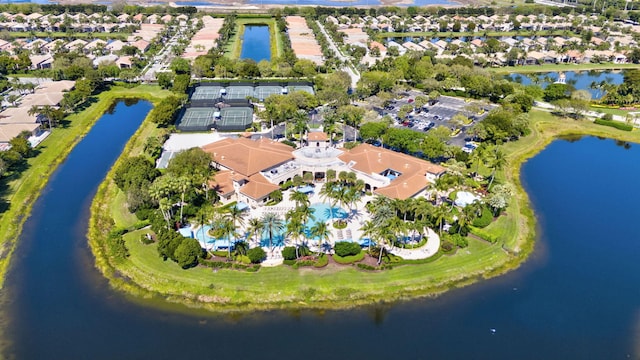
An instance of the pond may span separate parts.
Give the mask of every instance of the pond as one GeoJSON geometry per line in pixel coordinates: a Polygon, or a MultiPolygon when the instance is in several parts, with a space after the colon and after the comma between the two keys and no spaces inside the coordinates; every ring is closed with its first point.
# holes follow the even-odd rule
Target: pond
{"type": "Polygon", "coordinates": [[[242,41],[241,59],[251,59],[257,62],[264,60],[271,61],[271,47],[269,26],[265,25],[246,25],[243,36],[242,41]]]}
{"type": "MultiPolygon", "coordinates": [[[[623,82],[624,76],[621,71],[567,71],[562,73],[564,74],[568,85],[572,85],[577,90],[586,90],[590,92],[593,99],[599,99],[606,94],[601,84],[613,84],[618,85],[623,82]]],[[[525,74],[519,73],[513,73],[505,77],[508,79],[526,85],[537,84],[544,88],[548,85],[557,81],[559,77],[559,72],[547,72],[543,73],[529,73],[525,74]]]]}
{"type": "Polygon", "coordinates": [[[53,175],[26,224],[3,292],[3,326],[10,345],[0,357],[22,359],[97,359],[142,358],[167,359],[208,357],[254,359],[279,358],[286,354],[304,354],[304,359],[351,358],[391,359],[396,358],[470,359],[488,357],[495,359],[601,359],[637,358],[640,329],[640,261],[640,228],[635,226],[640,193],[633,190],[640,168],[632,165],[640,158],[640,146],[589,137],[573,141],[557,140],[523,166],[522,178],[539,216],[539,240],[534,255],[521,269],[501,277],[450,292],[435,299],[423,299],[391,305],[378,305],[340,312],[276,311],[238,316],[216,316],[153,300],[133,299],[112,291],[96,269],[85,238],[90,203],[100,181],[151,107],[147,102],[132,104],[119,103],[112,114],[105,114],[53,175]]]}

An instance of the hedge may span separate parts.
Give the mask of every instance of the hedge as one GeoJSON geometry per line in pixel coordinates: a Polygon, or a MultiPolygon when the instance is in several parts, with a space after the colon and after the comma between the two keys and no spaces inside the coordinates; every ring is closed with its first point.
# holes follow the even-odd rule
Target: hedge
{"type": "Polygon", "coordinates": [[[596,124],[612,127],[625,131],[631,131],[633,130],[633,126],[625,123],[614,121],[610,121],[602,119],[597,119],[593,122],[596,124]]]}
{"type": "Polygon", "coordinates": [[[474,219],[472,223],[473,226],[479,228],[483,228],[487,226],[491,223],[493,219],[493,215],[491,211],[487,206],[483,206],[482,212],[481,216],[474,219]]]}
{"type": "Polygon", "coordinates": [[[323,253],[313,265],[315,268],[319,268],[327,266],[329,261],[328,256],[324,254],[323,253]]]}
{"type": "Polygon", "coordinates": [[[345,265],[350,264],[361,261],[365,258],[364,257],[365,253],[361,251],[361,252],[355,255],[341,256],[334,254],[333,257],[334,261],[337,263],[345,265]]]}

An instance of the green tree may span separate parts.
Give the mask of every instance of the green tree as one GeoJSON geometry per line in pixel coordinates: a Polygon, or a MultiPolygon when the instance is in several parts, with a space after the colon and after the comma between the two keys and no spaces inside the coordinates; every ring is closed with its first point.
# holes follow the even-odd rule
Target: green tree
{"type": "Polygon", "coordinates": [[[284,225],[282,221],[276,213],[267,213],[263,214],[262,221],[264,228],[264,230],[267,234],[269,241],[269,245],[270,249],[273,249],[273,242],[274,236],[280,233],[284,230],[284,225]]]}
{"type": "Polygon", "coordinates": [[[321,252],[323,252],[323,244],[329,240],[331,234],[326,222],[318,222],[310,228],[310,234],[312,238],[316,238],[319,242],[318,245],[321,252]]]}
{"type": "Polygon", "coordinates": [[[178,246],[175,251],[174,257],[179,266],[180,266],[184,269],[190,268],[196,266],[198,263],[198,259],[202,257],[203,251],[199,243],[196,239],[190,238],[185,238],[178,246]]]}
{"type": "Polygon", "coordinates": [[[265,251],[260,247],[256,247],[248,250],[247,255],[252,263],[256,264],[260,263],[264,259],[265,259],[266,255],[265,251]]]}
{"type": "Polygon", "coordinates": [[[158,85],[163,89],[167,89],[171,88],[173,79],[173,74],[168,72],[162,72],[157,75],[158,85]]]}

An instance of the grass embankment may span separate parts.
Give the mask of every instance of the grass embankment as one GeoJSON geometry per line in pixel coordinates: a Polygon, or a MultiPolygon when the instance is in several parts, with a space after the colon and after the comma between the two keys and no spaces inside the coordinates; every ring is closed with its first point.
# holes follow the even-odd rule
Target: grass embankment
{"type": "Polygon", "coordinates": [[[601,70],[613,70],[636,69],[640,69],[640,64],[616,64],[612,63],[594,64],[568,64],[564,63],[562,64],[525,65],[523,66],[507,66],[496,68],[487,68],[487,70],[500,74],[523,73],[553,72],[564,71],[578,71],[601,70]]]}
{"type": "Polygon", "coordinates": [[[117,99],[132,98],[151,98],[157,87],[143,86],[133,89],[116,86],[111,89],[96,96],[93,104],[81,112],[70,115],[65,119],[69,125],[65,127],[55,128],[49,137],[37,148],[40,153],[35,157],[28,159],[28,169],[14,179],[8,179],[7,188],[2,200],[9,204],[7,210],[0,215],[0,289],[2,287],[12,254],[15,249],[16,241],[35,201],[46,184],[50,175],[65,158],[72,149],[90,129],[92,125],[96,122],[117,99]]]}
{"type": "Polygon", "coordinates": [[[225,48],[225,55],[233,59],[239,59],[241,55],[243,37],[246,25],[264,25],[269,27],[270,39],[270,45],[271,57],[272,59],[282,54],[282,42],[280,32],[276,29],[277,25],[274,18],[268,17],[238,17],[236,21],[236,31],[231,39],[225,48]]]}
{"type": "MultiPolygon", "coordinates": [[[[162,261],[158,255],[155,244],[143,245],[139,239],[146,229],[125,234],[125,241],[130,253],[129,259],[111,263],[99,257],[98,263],[115,287],[135,295],[155,298],[220,312],[245,311],[282,308],[344,308],[380,301],[392,301],[432,295],[498,275],[518,267],[534,249],[535,218],[527,196],[520,182],[520,168],[522,163],[542,149],[559,135],[588,134],[640,142],[640,132],[625,132],[584,121],[560,120],[545,112],[532,111],[532,134],[517,142],[504,145],[508,158],[508,166],[497,177],[497,182],[512,182],[517,190],[508,208],[499,219],[480,232],[486,236],[496,240],[495,244],[470,238],[468,248],[458,250],[455,255],[442,257],[432,262],[407,266],[398,266],[391,270],[376,272],[362,271],[353,266],[329,266],[323,269],[292,269],[286,266],[262,268],[256,273],[220,269],[216,271],[201,267],[183,270],[175,263],[162,261]]],[[[126,227],[132,225],[135,219],[123,214],[124,198],[111,180],[111,174],[100,187],[92,208],[92,228],[96,228],[96,221],[104,225],[126,227]],[[116,214],[115,225],[110,214],[116,214]]],[[[136,153],[145,140],[141,133],[153,131],[150,124],[145,124],[127,146],[124,154],[136,153]]],[[[106,232],[95,232],[90,236],[105,236],[106,232]]]]}
{"type": "Polygon", "coordinates": [[[29,38],[33,37],[40,38],[63,39],[101,39],[106,40],[113,39],[126,40],[130,33],[119,33],[97,32],[88,33],[80,32],[69,33],[65,32],[33,32],[35,33],[27,32],[11,32],[7,32],[12,39],[23,38],[29,38]]]}

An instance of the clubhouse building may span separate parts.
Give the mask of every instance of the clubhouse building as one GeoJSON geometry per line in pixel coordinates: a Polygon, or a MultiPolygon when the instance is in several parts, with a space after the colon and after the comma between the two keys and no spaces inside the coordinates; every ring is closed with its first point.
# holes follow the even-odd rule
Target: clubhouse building
{"type": "Polygon", "coordinates": [[[295,175],[304,176],[310,172],[315,182],[324,182],[328,170],[352,172],[365,183],[365,190],[394,199],[405,199],[424,195],[429,184],[433,182],[445,172],[445,168],[411,156],[366,144],[361,144],[350,150],[336,148],[332,146],[326,134],[321,132],[309,132],[306,137],[306,145],[295,151],[288,145],[264,138],[257,140],[242,137],[238,138],[228,138],[203,146],[202,149],[212,155],[214,167],[218,170],[209,186],[216,190],[222,201],[242,201],[254,207],[267,202],[271,193],[279,189],[282,184],[293,179],[295,175]]]}

